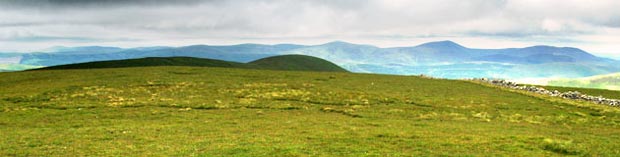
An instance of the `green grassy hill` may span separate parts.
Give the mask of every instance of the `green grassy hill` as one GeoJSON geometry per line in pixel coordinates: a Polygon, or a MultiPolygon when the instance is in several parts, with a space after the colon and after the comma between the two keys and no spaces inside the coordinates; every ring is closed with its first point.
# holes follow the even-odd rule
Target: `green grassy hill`
{"type": "Polygon", "coordinates": [[[109,68],[143,67],[154,66],[185,66],[208,67],[223,67],[234,68],[257,69],[280,70],[312,71],[324,71],[347,72],[346,70],[328,61],[316,57],[301,55],[283,55],[281,56],[277,56],[260,59],[246,64],[242,63],[219,60],[188,57],[152,57],[135,59],[102,61],[82,63],[54,66],[37,69],[38,70],[69,69],[86,69],[109,68]]]}
{"type": "Polygon", "coordinates": [[[547,85],[556,86],[576,87],[589,88],[594,88],[614,90],[620,90],[620,73],[615,73],[611,74],[599,75],[595,76],[575,79],[561,79],[551,80],[547,82],[547,85]]]}
{"type": "Polygon", "coordinates": [[[121,60],[101,61],[93,62],[81,63],[62,65],[46,67],[38,69],[36,70],[43,70],[66,69],[86,69],[109,68],[139,67],[156,66],[186,66],[209,67],[222,67],[243,68],[247,67],[243,63],[231,62],[219,60],[198,58],[188,57],[150,57],[146,58],[133,59],[121,60]]]}
{"type": "Polygon", "coordinates": [[[499,88],[474,82],[423,78],[411,76],[398,76],[328,72],[277,71],[203,67],[158,66],[152,67],[76,70],[48,70],[0,73],[0,156],[192,156],[443,156],[614,156],[620,153],[620,108],[568,100],[499,88]]]}
{"type": "Polygon", "coordinates": [[[335,64],[325,60],[318,58],[314,57],[310,57],[303,55],[282,55],[280,56],[269,57],[250,62],[249,65],[254,65],[260,67],[275,67],[272,69],[285,70],[312,71],[335,71],[344,72],[348,71],[344,69],[335,64]]]}

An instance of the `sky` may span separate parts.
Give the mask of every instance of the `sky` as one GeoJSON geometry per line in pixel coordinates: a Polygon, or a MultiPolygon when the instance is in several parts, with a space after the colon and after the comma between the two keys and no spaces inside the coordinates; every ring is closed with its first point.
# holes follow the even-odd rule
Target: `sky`
{"type": "Polygon", "coordinates": [[[360,44],[368,44],[382,47],[413,46],[432,41],[451,40],[467,47],[476,48],[496,48],[523,47],[537,45],[550,45],[564,47],[576,47],[598,55],[620,59],[620,1],[616,0],[180,0],[176,1],[166,0],[0,0],[0,52],[27,52],[38,51],[55,46],[83,46],[92,45],[126,47],[165,46],[180,46],[200,44],[213,45],[226,45],[246,43],[274,44],[283,43],[292,43],[309,45],[320,44],[337,40],[360,44]]]}

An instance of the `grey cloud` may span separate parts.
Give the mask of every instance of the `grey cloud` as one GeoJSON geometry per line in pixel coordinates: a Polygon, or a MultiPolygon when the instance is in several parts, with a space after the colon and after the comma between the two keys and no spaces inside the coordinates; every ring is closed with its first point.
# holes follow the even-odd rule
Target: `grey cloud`
{"type": "MultiPolygon", "coordinates": [[[[87,41],[98,42],[90,39],[104,39],[138,38],[142,40],[225,39],[282,39],[299,40],[323,38],[328,40],[342,38],[358,38],[388,40],[394,38],[400,39],[432,37],[489,37],[518,39],[535,36],[558,37],[585,35],[606,35],[600,30],[620,28],[620,12],[616,11],[620,6],[620,2],[612,0],[583,1],[575,0],[550,0],[546,1],[518,0],[308,0],[135,0],[0,0],[0,38],[8,39],[21,32],[26,32],[35,36],[48,36],[57,37],[68,36],[82,38],[87,41]]],[[[33,40],[17,40],[25,43],[33,40]]]]}
{"type": "Polygon", "coordinates": [[[16,36],[18,37],[13,37],[2,39],[2,40],[14,42],[44,42],[57,41],[78,42],[99,42],[118,41],[140,41],[140,39],[124,38],[120,38],[108,39],[100,38],[82,37],[60,36],[16,36]]]}
{"type": "Polygon", "coordinates": [[[15,37],[7,39],[5,39],[5,40],[17,42],[41,42],[58,41],[62,41],[81,42],[94,42],[103,41],[98,39],[85,37],[67,37],[49,36],[31,36],[27,37],[15,37]]]}
{"type": "Polygon", "coordinates": [[[173,0],[4,0],[0,1],[0,5],[5,6],[13,7],[34,8],[60,8],[83,7],[110,7],[129,6],[133,5],[142,6],[154,6],[177,5],[193,5],[197,4],[205,2],[217,1],[215,0],[206,1],[208,0],[179,0],[177,1],[173,0]]]}

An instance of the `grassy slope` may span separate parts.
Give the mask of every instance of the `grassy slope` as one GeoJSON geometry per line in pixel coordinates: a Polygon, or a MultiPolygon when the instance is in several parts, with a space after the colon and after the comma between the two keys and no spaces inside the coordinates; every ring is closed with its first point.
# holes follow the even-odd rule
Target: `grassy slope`
{"type": "Polygon", "coordinates": [[[319,71],[329,71],[344,72],[348,71],[344,69],[335,64],[325,60],[318,58],[314,57],[310,57],[303,55],[280,55],[282,56],[277,56],[265,58],[250,62],[249,65],[254,65],[260,67],[277,67],[272,69],[285,70],[292,70],[313,71],[317,71],[316,69],[320,69],[319,71]]]}
{"type": "Polygon", "coordinates": [[[0,73],[0,135],[0,156],[23,155],[30,156],[71,155],[140,156],[158,155],[261,156],[323,155],[335,156],[398,155],[472,155],[477,156],[500,155],[534,156],[577,155],[612,156],[620,153],[620,111],[616,108],[521,93],[464,81],[438,80],[415,77],[343,73],[278,71],[193,67],[147,67],[91,70],[61,70],[0,73]]]}

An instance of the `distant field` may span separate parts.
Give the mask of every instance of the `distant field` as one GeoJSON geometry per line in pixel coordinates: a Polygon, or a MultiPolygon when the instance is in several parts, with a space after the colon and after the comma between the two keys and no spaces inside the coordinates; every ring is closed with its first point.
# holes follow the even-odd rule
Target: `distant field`
{"type": "Polygon", "coordinates": [[[0,63],[0,71],[18,71],[26,69],[40,68],[42,66],[37,66],[21,64],[16,64],[10,63],[6,64],[0,63]]]}
{"type": "Polygon", "coordinates": [[[602,96],[606,98],[620,99],[620,91],[614,90],[601,89],[589,88],[584,88],[568,87],[548,86],[539,86],[546,89],[553,90],[557,90],[562,92],[573,91],[578,91],[584,94],[586,94],[594,96],[602,96]]]}
{"type": "Polygon", "coordinates": [[[588,77],[572,79],[557,79],[548,81],[547,84],[553,86],[577,87],[586,88],[608,89],[613,90],[619,90],[620,92],[620,73],[610,73],[612,74],[597,75],[588,77]]]}
{"type": "MultiPolygon", "coordinates": [[[[491,156],[617,156],[620,152],[620,109],[600,105],[517,92],[464,81],[420,78],[421,77],[361,74],[332,72],[301,72],[195,67],[147,67],[86,70],[55,70],[0,73],[0,156],[259,156],[491,156]]],[[[614,92],[593,90],[578,90],[595,96],[597,92],[617,97],[614,92]]]]}

